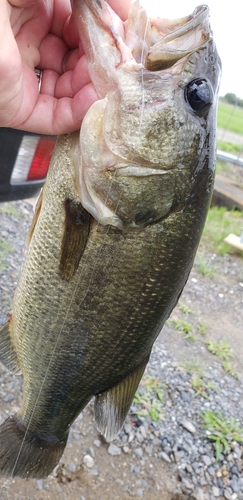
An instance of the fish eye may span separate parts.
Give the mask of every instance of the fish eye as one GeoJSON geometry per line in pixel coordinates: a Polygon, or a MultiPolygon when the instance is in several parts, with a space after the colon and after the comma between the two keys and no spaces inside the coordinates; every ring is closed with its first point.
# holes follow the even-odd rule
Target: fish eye
{"type": "Polygon", "coordinates": [[[185,100],[190,106],[193,110],[196,115],[201,116],[205,116],[207,113],[213,101],[213,90],[211,85],[209,81],[205,79],[197,78],[188,83],[185,89],[185,100]]]}

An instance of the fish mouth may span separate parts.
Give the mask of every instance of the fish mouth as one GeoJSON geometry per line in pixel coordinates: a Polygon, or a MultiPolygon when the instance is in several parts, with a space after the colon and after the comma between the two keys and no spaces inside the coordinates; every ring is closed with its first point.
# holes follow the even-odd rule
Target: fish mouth
{"type": "Polygon", "coordinates": [[[158,19],[150,19],[152,31],[151,44],[144,62],[144,66],[151,71],[156,71],[166,69],[171,67],[179,60],[189,55],[202,47],[211,37],[211,31],[209,23],[209,9],[207,5],[199,5],[191,15],[176,20],[158,19]]]}

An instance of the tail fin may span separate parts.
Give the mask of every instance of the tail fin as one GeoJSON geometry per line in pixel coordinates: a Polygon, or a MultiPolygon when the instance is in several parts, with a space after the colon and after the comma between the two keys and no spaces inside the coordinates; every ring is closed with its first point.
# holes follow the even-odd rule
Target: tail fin
{"type": "Polygon", "coordinates": [[[66,441],[60,441],[54,436],[45,436],[37,435],[32,432],[26,430],[25,426],[22,424],[17,415],[14,415],[6,420],[0,427],[0,476],[11,477],[17,476],[23,478],[31,477],[40,479],[49,475],[58,463],[65,449],[66,441]]]}

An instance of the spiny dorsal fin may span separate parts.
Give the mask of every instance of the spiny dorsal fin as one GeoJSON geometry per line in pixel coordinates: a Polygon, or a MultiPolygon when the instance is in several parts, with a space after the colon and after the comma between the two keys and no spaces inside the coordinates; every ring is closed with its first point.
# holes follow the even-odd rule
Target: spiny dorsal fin
{"type": "Polygon", "coordinates": [[[133,398],[143,374],[149,358],[149,355],[137,368],[132,374],[127,377],[120,383],[107,391],[96,396],[95,401],[95,418],[98,429],[104,436],[108,442],[112,441],[117,435],[123,424],[132,402],[133,398]]]}
{"type": "Polygon", "coordinates": [[[11,318],[8,322],[3,325],[0,329],[0,360],[3,365],[11,371],[17,374],[21,373],[18,360],[17,355],[12,342],[11,335],[11,318]]]}
{"type": "Polygon", "coordinates": [[[65,219],[64,232],[62,242],[60,265],[61,277],[68,281],[75,275],[77,269],[85,248],[89,233],[90,221],[90,214],[85,210],[81,204],[75,204],[72,200],[68,199],[64,203],[65,209],[65,219]]]}

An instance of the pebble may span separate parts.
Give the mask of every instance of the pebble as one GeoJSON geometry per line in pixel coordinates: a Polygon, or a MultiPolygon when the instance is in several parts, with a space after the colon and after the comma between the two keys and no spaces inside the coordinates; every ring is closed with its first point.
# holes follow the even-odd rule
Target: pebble
{"type": "Polygon", "coordinates": [[[216,497],[219,497],[220,495],[220,491],[218,487],[214,486],[212,488],[213,495],[216,497]]]}
{"type": "Polygon", "coordinates": [[[212,462],[211,458],[207,455],[203,455],[202,458],[203,461],[207,467],[210,466],[212,462]]]}
{"type": "Polygon", "coordinates": [[[137,458],[141,458],[143,455],[143,449],[141,448],[136,448],[138,449],[134,449],[134,453],[137,458]]]}
{"type": "Polygon", "coordinates": [[[194,425],[188,420],[182,420],[180,423],[182,427],[183,427],[191,433],[194,434],[196,431],[196,429],[194,425]]]}
{"type": "Polygon", "coordinates": [[[108,448],[108,453],[111,455],[116,456],[121,454],[121,448],[116,445],[113,443],[111,443],[108,448]]]}
{"type": "Polygon", "coordinates": [[[92,456],[91,458],[91,456],[87,454],[87,456],[86,454],[83,458],[83,462],[88,468],[92,468],[94,465],[94,460],[92,456]]]}
{"type": "Polygon", "coordinates": [[[166,453],[163,451],[158,453],[158,457],[169,463],[171,463],[171,460],[167,454],[168,453],[166,453]]]}

